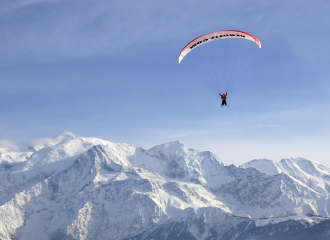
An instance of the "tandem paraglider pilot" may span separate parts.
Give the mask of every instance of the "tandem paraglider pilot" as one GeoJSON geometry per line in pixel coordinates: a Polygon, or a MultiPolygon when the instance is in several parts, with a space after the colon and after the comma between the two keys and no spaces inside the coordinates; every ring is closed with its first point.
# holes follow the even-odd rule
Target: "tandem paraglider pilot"
{"type": "Polygon", "coordinates": [[[226,107],[227,105],[226,101],[227,95],[227,91],[226,94],[223,94],[219,93],[220,98],[221,96],[222,102],[221,107],[225,105],[226,107]]]}

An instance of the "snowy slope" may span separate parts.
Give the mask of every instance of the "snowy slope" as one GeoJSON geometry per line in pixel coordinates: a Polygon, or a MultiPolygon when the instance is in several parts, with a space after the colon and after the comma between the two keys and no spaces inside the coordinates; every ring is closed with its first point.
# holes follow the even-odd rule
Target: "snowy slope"
{"type": "Polygon", "coordinates": [[[28,155],[25,153],[21,154],[17,153],[10,155],[13,160],[9,162],[11,167],[5,167],[8,166],[7,161],[2,161],[1,164],[6,164],[0,173],[0,204],[4,203],[14,196],[15,194],[28,189],[39,182],[49,177],[58,173],[72,165],[79,155],[85,152],[93,146],[99,144],[105,144],[110,142],[95,138],[76,138],[71,135],[64,134],[64,136],[60,135],[55,138],[52,146],[45,146],[35,153],[28,155]],[[63,140],[59,144],[55,141],[59,139],[63,140]],[[16,154],[17,158],[13,158],[16,154]]]}
{"type": "Polygon", "coordinates": [[[321,224],[329,218],[328,179],[328,168],[306,159],[297,159],[283,160],[279,163],[264,159],[252,161],[240,167],[226,166],[211,152],[202,152],[188,148],[178,141],[159,145],[147,150],[126,144],[119,144],[95,138],[77,138],[68,133],[49,140],[47,146],[36,145],[36,152],[10,153],[2,148],[0,175],[0,239],[182,239],[244,239],[243,237],[271,236],[272,230],[279,234],[293,232],[298,228],[307,229],[321,224]],[[9,154],[11,158],[10,164],[18,164],[11,167],[5,167],[9,154]],[[258,229],[272,229],[268,232],[258,229]]]}
{"type": "Polygon", "coordinates": [[[324,193],[328,191],[330,184],[330,169],[316,162],[302,158],[295,158],[291,159],[283,159],[279,162],[272,161],[266,159],[254,160],[244,164],[240,167],[247,168],[251,167],[256,169],[269,175],[274,175],[284,173],[301,181],[315,190],[324,193]]]}
{"type": "Polygon", "coordinates": [[[321,195],[319,202],[325,202],[322,204],[318,204],[319,208],[318,213],[323,216],[329,216],[330,201],[329,197],[330,187],[330,168],[324,166],[316,162],[302,158],[294,158],[292,159],[283,159],[279,162],[264,159],[251,161],[242,165],[241,168],[254,168],[269,175],[276,175],[280,173],[290,176],[291,178],[299,181],[315,191],[321,195]]]}

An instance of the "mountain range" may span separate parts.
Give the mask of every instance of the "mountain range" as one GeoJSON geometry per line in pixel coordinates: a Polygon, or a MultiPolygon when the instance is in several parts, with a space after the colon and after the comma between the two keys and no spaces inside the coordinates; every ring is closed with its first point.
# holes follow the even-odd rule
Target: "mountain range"
{"type": "Polygon", "coordinates": [[[0,148],[0,239],[17,239],[22,240],[43,239],[47,240],[72,239],[127,239],[136,240],[151,239],[160,240],[164,239],[238,240],[313,239],[317,240],[330,239],[330,168],[313,161],[302,158],[283,159],[278,162],[265,159],[252,160],[240,166],[224,165],[217,156],[208,151],[200,151],[188,148],[178,141],[158,145],[148,150],[123,143],[115,143],[96,138],[75,137],[72,133],[67,132],[49,140],[46,144],[35,143],[23,151],[11,151],[6,148],[0,148]]]}

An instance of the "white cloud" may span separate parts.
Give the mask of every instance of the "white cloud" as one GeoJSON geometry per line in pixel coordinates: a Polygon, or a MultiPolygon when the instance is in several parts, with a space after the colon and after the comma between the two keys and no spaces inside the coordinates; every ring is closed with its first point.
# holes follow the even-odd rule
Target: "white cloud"
{"type": "Polygon", "coordinates": [[[29,142],[30,145],[37,148],[37,149],[46,146],[51,146],[63,141],[63,140],[67,139],[71,139],[76,137],[75,136],[72,132],[67,131],[52,138],[43,138],[35,139],[29,142]]]}
{"type": "Polygon", "coordinates": [[[22,151],[26,151],[29,146],[34,146],[37,150],[46,146],[51,146],[56,144],[67,139],[71,139],[76,137],[75,136],[72,132],[68,131],[66,131],[54,137],[48,138],[40,138],[27,141],[23,144],[20,144],[13,141],[4,139],[0,139],[0,148],[3,148],[8,149],[11,151],[17,152],[22,151]]]}
{"type": "Polygon", "coordinates": [[[60,0],[2,0],[0,4],[0,13],[4,13],[15,10],[19,8],[28,6],[34,4],[47,2],[51,2],[62,1],[60,0]]]}
{"type": "Polygon", "coordinates": [[[5,148],[10,150],[11,151],[15,151],[15,152],[19,151],[19,147],[15,142],[10,140],[0,139],[0,148],[5,148]]]}

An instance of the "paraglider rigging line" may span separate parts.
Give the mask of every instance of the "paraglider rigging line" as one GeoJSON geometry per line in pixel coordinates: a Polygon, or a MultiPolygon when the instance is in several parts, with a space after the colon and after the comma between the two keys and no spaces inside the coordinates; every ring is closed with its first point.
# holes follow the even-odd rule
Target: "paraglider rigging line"
{"type": "MultiPolygon", "coordinates": [[[[236,79],[238,75],[239,77],[240,72],[245,72],[246,72],[247,68],[246,67],[244,71],[243,71],[243,67],[242,67],[248,58],[251,59],[253,58],[256,53],[257,52],[252,50],[255,48],[251,46],[248,51],[246,51],[244,55],[245,55],[242,62],[241,63],[238,68],[238,70],[234,76],[233,79],[236,79]]],[[[230,84],[235,84],[237,82],[235,81],[230,84]]],[[[233,85],[229,86],[231,87],[233,85]]]]}
{"type": "Polygon", "coordinates": [[[215,74],[215,81],[218,92],[220,92],[220,86],[219,81],[218,74],[215,62],[215,59],[213,51],[210,50],[210,46],[206,44],[207,46],[208,51],[212,58],[213,66],[215,74]]]}
{"type": "Polygon", "coordinates": [[[225,68],[225,75],[226,89],[226,93],[227,91],[227,64],[226,53],[224,45],[223,47],[224,44],[222,40],[219,41],[221,41],[222,49],[224,53],[224,57],[225,65],[224,70],[225,68]]]}
{"type": "MultiPolygon", "coordinates": [[[[198,60],[202,63],[203,66],[206,70],[209,76],[214,87],[218,86],[217,85],[216,82],[212,76],[212,75],[209,70],[206,66],[204,62],[202,57],[197,55],[197,53],[195,52],[193,52],[198,60]]],[[[207,80],[206,76],[205,79],[207,80]]],[[[196,67],[195,68],[197,71],[196,67]]],[[[208,82],[210,82],[209,80],[208,82]]]]}
{"type": "Polygon", "coordinates": [[[202,72],[197,69],[199,68],[196,68],[196,67],[188,58],[187,63],[196,70],[196,73],[197,71],[206,82],[208,81],[208,79],[202,72]]]}
{"type": "Polygon", "coordinates": [[[235,54],[233,66],[232,66],[230,74],[228,81],[227,89],[228,91],[231,86],[232,80],[233,69],[234,70],[237,58],[238,52],[237,48],[238,50],[237,44],[238,46],[237,41],[239,39],[232,39],[236,42],[235,45],[235,54]]]}

